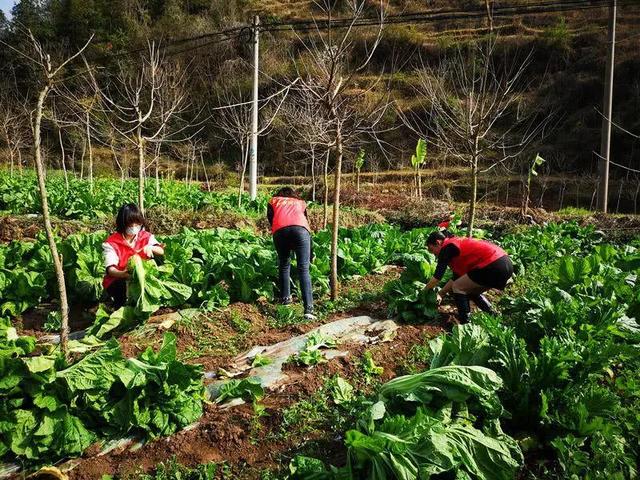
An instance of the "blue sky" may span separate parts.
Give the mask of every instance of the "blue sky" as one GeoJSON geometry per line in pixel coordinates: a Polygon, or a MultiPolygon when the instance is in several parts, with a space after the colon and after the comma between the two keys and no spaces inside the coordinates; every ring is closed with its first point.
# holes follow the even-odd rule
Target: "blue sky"
{"type": "Polygon", "coordinates": [[[0,10],[3,10],[8,17],[14,4],[14,0],[0,0],[0,10]]]}

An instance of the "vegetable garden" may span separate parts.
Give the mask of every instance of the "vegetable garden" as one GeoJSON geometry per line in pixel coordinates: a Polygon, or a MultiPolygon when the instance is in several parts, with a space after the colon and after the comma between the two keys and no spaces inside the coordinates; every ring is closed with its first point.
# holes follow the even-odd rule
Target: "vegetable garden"
{"type": "MultiPolygon", "coordinates": [[[[382,284],[341,304],[327,301],[330,243],[329,230],[314,234],[313,286],[321,310],[320,324],[377,301],[400,325],[399,339],[353,353],[350,368],[335,372],[325,349],[340,347],[329,337],[313,334],[299,354],[285,363],[288,372],[311,377],[319,386],[312,392],[298,392],[284,405],[278,405],[282,394],[263,389],[258,377],[225,379],[224,357],[216,371],[210,373],[179,348],[184,324],[156,334],[156,340],[131,356],[126,337],[149,328],[156,312],[197,311],[199,322],[209,322],[238,305],[256,305],[262,316],[271,317],[270,333],[286,340],[293,328],[307,329],[295,309],[271,306],[277,275],[276,255],[270,238],[241,230],[184,230],[179,234],[160,238],[167,250],[162,263],[131,258],[127,305],[115,311],[103,303],[101,246],[107,232],[72,235],[58,241],[72,305],[79,305],[92,319],[83,334],[70,341],[70,359],[61,356],[53,333],[58,327],[55,274],[45,237],[0,246],[1,370],[0,451],[6,472],[28,471],[83,455],[91,466],[94,447],[133,435],[151,449],[159,437],[178,436],[215,415],[218,428],[234,421],[227,403],[244,399],[250,405],[249,442],[294,442],[253,470],[230,456],[210,464],[183,466],[166,453],[154,478],[288,478],[347,479],[635,478],[638,466],[640,388],[637,379],[640,338],[640,290],[636,285],[640,264],[640,241],[624,245],[608,245],[601,232],[568,223],[523,229],[497,239],[516,264],[517,278],[499,301],[500,315],[474,314],[470,323],[446,328],[446,310],[437,307],[435,293],[423,291],[435,268],[435,259],[423,246],[432,228],[405,230],[381,224],[339,230],[339,276],[357,290],[378,273],[396,265],[382,284]],[[403,329],[425,327],[398,358],[385,358],[395,341],[403,342],[403,329]],[[319,456],[315,437],[330,438],[338,456],[319,456]],[[19,327],[36,310],[47,319],[24,334],[19,327]],[[212,377],[223,384],[213,397],[207,385],[212,377]]],[[[97,193],[84,205],[57,213],[67,217],[107,213],[113,201],[97,193]]],[[[112,465],[99,474],[81,465],[67,472],[73,478],[131,478],[112,465]]],[[[176,202],[189,201],[195,210],[213,194],[174,185],[176,202]]],[[[6,188],[2,205],[14,211],[32,211],[28,201],[16,201],[6,188]]],[[[255,354],[252,367],[268,366],[273,359],[255,354]]],[[[249,321],[236,317],[234,325],[249,331],[249,321]]],[[[97,184],[98,192],[114,186],[97,184]]],[[[79,192],[87,185],[78,181],[79,192]]]]}
{"type": "Polygon", "coordinates": [[[639,16],[631,2],[570,0],[535,4],[528,2],[320,2],[70,2],[17,0],[8,17],[0,6],[0,357],[0,479],[95,480],[634,480],[640,478],[640,275],[639,171],[634,163],[638,98],[636,34],[639,16]],[[603,109],[595,104],[604,86],[603,109]]]}

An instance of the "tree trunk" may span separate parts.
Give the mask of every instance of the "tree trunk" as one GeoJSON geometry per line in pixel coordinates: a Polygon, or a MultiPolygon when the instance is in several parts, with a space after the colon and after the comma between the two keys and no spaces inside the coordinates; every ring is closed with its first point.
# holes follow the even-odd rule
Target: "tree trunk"
{"type": "Polygon", "coordinates": [[[60,303],[61,322],[60,341],[61,350],[66,359],[67,356],[67,349],[69,328],[68,323],[68,315],[69,311],[62,260],[58,252],[49,215],[49,210],[45,180],[45,171],[42,160],[41,153],[41,123],[44,102],[50,90],[49,86],[45,86],[40,92],[38,98],[33,127],[34,145],[34,161],[36,170],[41,201],[43,218],[45,231],[53,259],[59,293],[60,303]]]}
{"type": "Polygon", "coordinates": [[[331,150],[327,149],[325,161],[324,166],[324,196],[323,200],[324,205],[323,206],[323,229],[327,227],[328,223],[328,199],[329,193],[328,176],[328,172],[330,156],[330,151],[331,150]]]}
{"type": "Polygon", "coordinates": [[[14,167],[14,154],[13,150],[9,144],[8,144],[10,160],[10,177],[13,177],[14,167]]]}
{"type": "Polygon", "coordinates": [[[84,177],[84,160],[86,152],[86,141],[87,140],[83,141],[83,145],[81,157],[81,164],[80,179],[83,179],[84,177]]]}
{"type": "Polygon", "coordinates": [[[210,182],[206,168],[203,156],[203,153],[201,149],[199,153],[199,154],[204,173],[206,183],[207,187],[207,191],[211,191],[211,187],[210,182]]]}
{"type": "Polygon", "coordinates": [[[485,4],[487,15],[489,31],[493,33],[493,19],[492,8],[491,4],[492,0],[485,0],[485,4]]]}
{"type": "Polygon", "coordinates": [[[138,160],[139,164],[138,175],[138,200],[139,208],[143,215],[145,214],[144,199],[145,175],[144,142],[142,134],[142,129],[140,123],[137,128],[137,132],[138,160]]]}
{"type": "Polygon", "coordinates": [[[160,143],[156,143],[155,147],[155,156],[154,160],[155,164],[155,187],[156,195],[159,196],[160,192],[159,168],[160,152],[160,143]]]}
{"type": "MultiPolygon", "coordinates": [[[[343,155],[343,150],[341,129],[339,123],[336,129],[336,150],[337,156],[336,161],[333,206],[332,244],[331,242],[331,266],[330,281],[331,299],[334,300],[337,298],[339,289],[338,280],[338,271],[337,256],[338,244],[339,222],[340,191],[341,185],[341,171],[343,155]]],[[[334,112],[334,117],[336,116],[334,112]]]]}
{"type": "Polygon", "coordinates": [[[356,189],[357,193],[360,193],[360,169],[357,169],[356,176],[356,189]]]}
{"type": "Polygon", "coordinates": [[[471,170],[472,180],[472,189],[470,203],[468,226],[467,236],[472,238],[475,218],[476,204],[477,198],[478,176],[478,161],[477,156],[474,155],[472,159],[472,166],[471,170]]]}
{"type": "Polygon", "coordinates": [[[90,123],[89,125],[90,119],[88,111],[86,114],[86,124],[87,144],[89,159],[89,164],[88,168],[89,170],[88,174],[89,178],[89,185],[90,191],[92,194],[94,189],[93,168],[93,160],[91,139],[90,128],[90,123]]]}
{"type": "Polygon", "coordinates": [[[121,185],[125,184],[124,183],[124,169],[122,165],[120,163],[118,159],[116,150],[115,149],[113,141],[113,137],[111,137],[110,140],[110,148],[114,162],[115,165],[121,173],[121,185]]]}
{"type": "Polygon", "coordinates": [[[316,185],[315,164],[315,149],[311,147],[311,165],[312,187],[312,201],[315,202],[316,200],[316,185]]]}
{"type": "Polygon", "coordinates": [[[75,142],[72,142],[72,150],[70,158],[70,167],[74,175],[74,179],[75,177],[76,179],[77,175],[75,172],[75,155],[76,147],[75,142]]]}
{"type": "Polygon", "coordinates": [[[61,128],[58,128],[58,133],[59,141],[61,152],[61,163],[63,171],[65,183],[66,190],[69,190],[69,183],[65,159],[65,152],[64,145],[62,137],[62,132],[61,128]]]}

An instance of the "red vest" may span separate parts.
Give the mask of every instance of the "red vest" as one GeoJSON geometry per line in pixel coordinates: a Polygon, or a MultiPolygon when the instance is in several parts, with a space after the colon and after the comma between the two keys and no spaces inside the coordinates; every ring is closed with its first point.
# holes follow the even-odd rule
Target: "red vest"
{"type": "MultiPolygon", "coordinates": [[[[118,270],[125,270],[129,260],[134,254],[138,254],[143,259],[149,259],[142,250],[148,244],[151,234],[145,230],[141,230],[138,234],[134,247],[132,247],[127,243],[122,234],[116,232],[109,236],[106,242],[112,246],[118,255],[119,262],[116,266],[118,270]]],[[[116,279],[116,278],[106,274],[103,280],[103,287],[108,288],[116,279]]]]}
{"type": "Polygon", "coordinates": [[[452,259],[449,265],[456,276],[463,276],[472,270],[485,267],[496,260],[507,255],[506,252],[496,245],[487,241],[463,237],[450,237],[443,241],[442,248],[449,244],[455,245],[459,249],[460,254],[452,259]]]}
{"type": "Polygon", "coordinates": [[[304,213],[306,209],[306,203],[302,200],[289,197],[272,197],[269,203],[273,209],[272,234],[282,228],[290,226],[301,226],[310,231],[309,225],[304,213]]]}

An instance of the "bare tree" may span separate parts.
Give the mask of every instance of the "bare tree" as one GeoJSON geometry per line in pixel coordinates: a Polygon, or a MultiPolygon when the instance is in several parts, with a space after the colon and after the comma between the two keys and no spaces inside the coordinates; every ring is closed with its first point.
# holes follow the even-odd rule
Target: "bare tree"
{"type": "Polygon", "coordinates": [[[138,162],[138,201],[140,209],[144,212],[144,191],[146,172],[145,151],[149,143],[176,141],[176,137],[182,134],[192,126],[188,123],[174,130],[169,128],[169,124],[186,112],[189,106],[184,88],[180,88],[186,80],[186,69],[182,69],[176,64],[171,64],[164,59],[160,47],[153,42],[149,42],[146,54],[141,57],[139,63],[132,65],[121,63],[112,89],[101,89],[93,77],[92,85],[103,100],[100,114],[107,118],[113,129],[119,133],[126,142],[134,146],[137,152],[138,162]]]}
{"type": "Polygon", "coordinates": [[[6,143],[9,156],[10,170],[10,174],[12,177],[16,163],[20,172],[22,169],[22,158],[21,153],[22,149],[26,147],[29,135],[29,122],[25,106],[14,89],[8,88],[0,93],[0,134],[6,143]]]}
{"type": "Polygon", "coordinates": [[[224,106],[228,106],[228,108],[220,108],[213,112],[211,116],[213,123],[222,133],[223,138],[229,140],[239,148],[240,154],[238,201],[238,206],[240,206],[242,201],[242,194],[244,191],[244,183],[249,151],[249,144],[252,131],[251,102],[243,98],[240,92],[234,92],[231,88],[219,93],[218,100],[219,105],[224,106]]]}
{"type": "Polygon", "coordinates": [[[469,166],[471,179],[471,191],[468,224],[468,236],[472,235],[475,218],[479,173],[485,173],[521,154],[538,134],[543,134],[552,116],[538,118],[533,109],[523,108],[523,94],[530,86],[524,75],[532,54],[523,59],[514,58],[510,63],[504,58],[500,64],[495,57],[496,38],[472,44],[468,52],[459,47],[453,57],[444,59],[437,67],[423,67],[418,70],[419,80],[418,93],[424,96],[428,105],[428,115],[414,114],[402,115],[405,125],[424,138],[434,138],[433,142],[444,154],[451,154],[469,166]]]}
{"type": "Polygon", "coordinates": [[[369,65],[382,36],[384,21],[384,3],[381,1],[377,12],[379,16],[373,40],[365,46],[366,54],[354,64],[354,48],[355,24],[365,15],[367,2],[363,0],[352,0],[348,2],[353,18],[339,28],[332,21],[335,3],[330,0],[313,2],[323,12],[325,19],[321,22],[317,21],[315,29],[309,37],[298,39],[303,46],[303,53],[296,63],[298,76],[301,80],[301,87],[314,99],[318,116],[322,115],[329,126],[330,147],[335,151],[332,240],[331,253],[331,271],[330,282],[332,300],[338,296],[337,248],[338,241],[342,166],[345,150],[349,148],[356,148],[364,135],[372,133],[375,138],[376,128],[389,103],[384,95],[373,102],[370,95],[379,83],[379,78],[367,88],[355,88],[354,76],[369,65]]]}
{"type": "MultiPolygon", "coordinates": [[[[330,131],[330,120],[318,114],[316,100],[308,90],[301,89],[296,91],[290,102],[283,109],[283,115],[288,128],[292,134],[295,151],[310,157],[310,166],[312,181],[312,201],[316,202],[316,159],[318,153],[328,159],[327,150],[331,144],[330,131]]],[[[328,195],[324,195],[325,213],[328,207],[328,195]]],[[[328,167],[328,162],[325,162],[325,172],[328,167]]],[[[325,227],[326,225],[326,214],[325,216],[325,227]]]]}
{"type": "MultiPolygon", "coordinates": [[[[218,106],[210,108],[213,124],[220,129],[224,138],[232,141],[240,150],[240,165],[239,172],[240,178],[238,194],[238,207],[241,204],[249,152],[252,130],[252,102],[244,98],[239,88],[232,87],[223,90],[218,96],[218,106]]],[[[291,86],[291,84],[263,100],[259,106],[260,121],[257,132],[258,136],[263,135],[270,130],[277,115],[278,115],[291,86]]]]}
{"type": "Polygon", "coordinates": [[[33,136],[33,152],[41,201],[45,231],[53,259],[60,299],[61,319],[61,349],[64,355],[67,356],[67,346],[69,329],[68,322],[68,316],[69,312],[62,259],[58,252],[50,219],[45,180],[45,168],[41,154],[41,124],[46,102],[50,95],[55,92],[57,86],[65,81],[64,75],[68,64],[75,60],[87,48],[93,37],[92,35],[84,46],[72,55],[55,63],[50,53],[46,51],[42,43],[35,38],[31,31],[27,29],[24,33],[31,51],[22,51],[1,41],[4,45],[13,50],[26,60],[35,71],[38,79],[38,92],[35,107],[31,113],[31,124],[33,136]]]}

